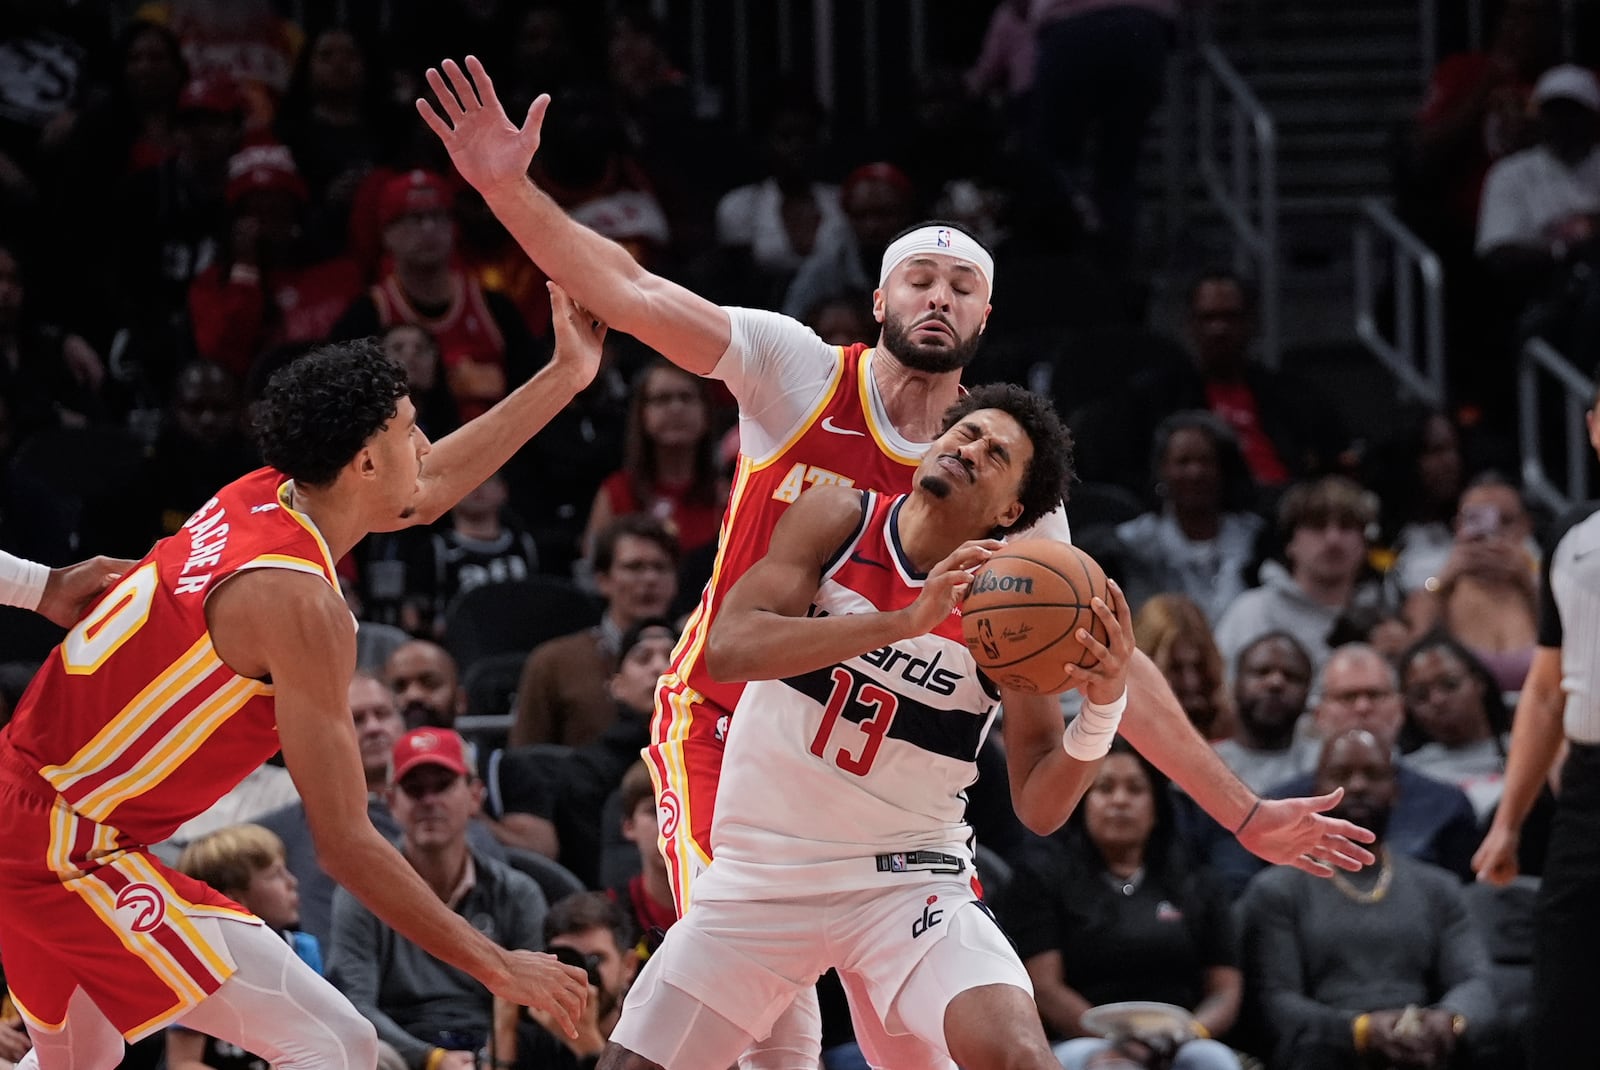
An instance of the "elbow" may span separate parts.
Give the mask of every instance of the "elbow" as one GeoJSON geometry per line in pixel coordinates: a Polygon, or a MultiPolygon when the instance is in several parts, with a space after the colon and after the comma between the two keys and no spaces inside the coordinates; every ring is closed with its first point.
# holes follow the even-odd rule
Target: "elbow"
{"type": "Polygon", "coordinates": [[[1039,836],[1049,836],[1056,832],[1065,822],[1069,812],[1062,812],[1058,808],[1039,805],[1030,805],[1014,799],[1014,810],[1018,818],[1028,831],[1039,836]]]}
{"type": "Polygon", "coordinates": [[[705,667],[712,679],[720,683],[738,683],[747,678],[739,675],[740,663],[735,643],[729,642],[727,629],[723,626],[725,622],[719,619],[712,627],[707,638],[704,657],[705,667]]]}

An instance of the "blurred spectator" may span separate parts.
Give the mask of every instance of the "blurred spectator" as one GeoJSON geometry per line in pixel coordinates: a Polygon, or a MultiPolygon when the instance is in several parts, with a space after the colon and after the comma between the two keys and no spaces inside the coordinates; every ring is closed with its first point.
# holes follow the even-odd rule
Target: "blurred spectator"
{"type": "Polygon", "coordinates": [[[572,964],[582,963],[592,979],[583,1015],[574,1024],[578,1037],[571,1038],[549,1015],[529,1009],[516,1030],[514,1070],[581,1070],[594,1066],[619,1018],[623,1001],[641,963],[633,952],[631,932],[626,915],[602,892],[592,891],[572,894],[552,907],[544,923],[545,949],[572,964]]]}
{"type": "Polygon", "coordinates": [[[63,565],[74,559],[73,530],[55,489],[13,463],[17,442],[10,402],[0,392],[0,549],[25,559],[52,565],[63,565]]]}
{"type": "Polygon", "coordinates": [[[509,114],[525,114],[527,108],[538,95],[549,92],[555,100],[564,100],[566,89],[583,76],[586,57],[580,48],[577,31],[570,10],[555,0],[535,0],[523,6],[512,43],[513,55],[506,83],[502,86],[497,83],[497,92],[506,105],[509,114]]]}
{"type": "MultiPolygon", "coordinates": [[[[393,691],[377,676],[359,670],[350,682],[347,692],[367,788],[368,816],[379,831],[392,842],[400,838],[400,829],[390,809],[388,793],[392,753],[396,742],[406,731],[393,691]]],[[[286,863],[298,882],[301,911],[300,928],[316,937],[324,948],[332,948],[332,906],[335,884],[320,866],[302,802],[297,802],[262,816],[257,823],[273,832],[284,843],[286,863]]],[[[503,858],[504,852],[481,822],[470,822],[466,836],[474,849],[493,858],[503,858]]]]}
{"type": "Polygon", "coordinates": [[[81,337],[51,323],[41,321],[35,310],[37,299],[30,300],[25,269],[18,247],[0,239],[0,393],[9,401],[19,439],[33,432],[57,426],[80,427],[103,415],[102,389],[106,368],[99,354],[81,337]]]}
{"type": "Polygon", "coordinates": [[[606,683],[617,670],[622,636],[642,620],[664,615],[676,592],[677,542],[660,521],[648,516],[636,514],[618,518],[598,535],[594,556],[594,579],[607,605],[599,625],[548,641],[531,651],[518,684],[516,718],[508,736],[511,747],[533,743],[558,743],[579,746],[596,741],[616,719],[616,702],[607,692],[606,683]]]}
{"type": "MultiPolygon", "coordinates": [[[[79,197],[92,191],[103,196],[106,186],[132,173],[164,163],[177,151],[176,116],[178,97],[190,77],[178,40],[167,26],[136,19],[124,26],[115,43],[116,65],[110,90],[94,96],[72,122],[70,135],[60,149],[59,168],[62,177],[79,197]]],[[[76,198],[79,209],[94,207],[76,198]]]]}
{"type": "MultiPolygon", "coordinates": [[[[300,920],[298,884],[293,874],[286,868],[284,846],[275,834],[258,825],[242,824],[218,830],[189,845],[177,862],[177,871],[207,883],[286,938],[298,956],[321,975],[323,966],[320,944],[312,934],[298,931],[300,920]]],[[[268,1070],[268,1060],[230,1043],[175,1025],[165,1030],[166,1064],[169,1070],[268,1070]]]]}
{"type": "Polygon", "coordinates": [[[1470,235],[1476,226],[1485,177],[1494,162],[1525,147],[1532,138],[1529,98],[1536,79],[1559,58],[1559,17],[1554,0],[1506,0],[1486,51],[1460,53],[1445,57],[1433,71],[1417,119],[1412,166],[1418,208],[1427,214],[1422,228],[1430,239],[1446,239],[1452,234],[1470,235]]]}
{"type": "Polygon", "coordinates": [[[226,193],[230,217],[215,259],[190,285],[189,306],[197,353],[244,380],[259,357],[273,346],[322,341],[363,286],[358,266],[346,257],[319,261],[313,254],[306,224],[307,189],[286,146],[261,144],[249,146],[230,160],[226,193]]]}
{"type": "Polygon", "coordinates": [[[1086,231],[1102,236],[1113,265],[1125,265],[1137,235],[1137,166],[1149,118],[1163,97],[1167,57],[1175,41],[1179,0],[1033,0],[1032,17],[1035,28],[1033,140],[1048,172],[1049,189],[1062,203],[1077,206],[1086,231]],[[1092,178],[1083,174],[1092,159],[1092,178]]]}
{"type": "Polygon", "coordinates": [[[256,821],[268,814],[299,802],[299,793],[287,769],[273,760],[259,766],[205,810],[181,824],[163,844],[156,846],[168,859],[180,848],[185,847],[221,829],[256,821]]]}
{"type": "Polygon", "coordinates": [[[1171,687],[1190,720],[1205,739],[1222,739],[1233,732],[1233,713],[1228,695],[1225,668],[1201,607],[1180,593],[1159,594],[1148,600],[1134,617],[1138,648],[1150,657],[1171,687]]]}
{"type": "MultiPolygon", "coordinates": [[[[1155,1000],[1192,1010],[1206,1037],[1225,1034],[1234,1026],[1241,1000],[1238,935],[1227,894],[1207,871],[1190,867],[1173,839],[1173,818],[1168,781],[1124,742],[1118,740],[1068,823],[1064,838],[1039,839],[1022,855],[1004,899],[1003,921],[1033,982],[1040,1015],[1052,1036],[1068,1039],[1054,1049],[1064,1069],[1078,1070],[1091,1065],[1124,1065],[1105,1061],[1110,1042],[1087,1034],[1080,1019],[1093,1006],[1132,1000],[1155,1000]]],[[[1198,1038],[1182,1045],[1170,1066],[1177,1070],[1237,1070],[1239,1060],[1218,1041],[1198,1038]]]]}
{"type": "Polygon", "coordinates": [[[407,730],[425,727],[452,729],[457,717],[466,712],[467,695],[459,680],[458,668],[453,657],[442,646],[427,640],[411,640],[394,651],[383,666],[383,679],[393,692],[407,730]]]}
{"type": "Polygon", "coordinates": [[[1315,786],[1320,793],[1340,788],[1346,793],[1334,813],[1377,833],[1377,863],[1354,875],[1336,871],[1326,880],[1289,867],[1272,867],[1253,879],[1241,907],[1246,969],[1252,991],[1258,995],[1272,1051],[1272,1065],[1313,1070],[1355,1070],[1362,1067],[1439,1068],[1464,1065],[1455,1059],[1457,1045],[1470,1049],[1475,1036],[1491,1024],[1497,1011],[1489,981],[1489,961],[1480,934],[1473,928],[1460,885],[1453,875],[1393,849],[1385,834],[1399,786],[1389,743],[1356,729],[1329,738],[1318,766],[1315,786]]]}
{"type": "Polygon", "coordinates": [[[1503,789],[1511,714],[1489,671],[1470,651],[1451,638],[1437,633],[1421,639],[1400,658],[1399,671],[1406,712],[1401,744],[1408,749],[1404,760],[1417,771],[1460,788],[1471,801],[1480,823],[1485,824],[1498,803],[1503,789]]]}
{"type": "Polygon", "coordinates": [[[86,549],[126,557],[141,557],[156,539],[175,533],[210,497],[215,488],[241,476],[260,463],[242,426],[243,412],[235,379],[215,363],[195,362],[184,367],[177,377],[167,418],[131,480],[85,503],[80,541],[86,549]]]}
{"type": "Polygon", "coordinates": [[[448,607],[461,595],[482,586],[523,580],[538,571],[538,553],[532,538],[507,509],[508,491],[505,476],[496,472],[469,493],[450,511],[447,522],[431,532],[408,571],[403,605],[415,606],[414,613],[402,612],[401,626],[416,634],[444,636],[448,607]]]}
{"type": "MultiPolygon", "coordinates": [[[[1277,798],[1312,795],[1315,791],[1313,769],[1325,742],[1355,728],[1368,732],[1390,749],[1396,749],[1405,714],[1394,667],[1370,646],[1349,643],[1334,652],[1322,674],[1314,712],[1306,738],[1295,740],[1286,754],[1301,766],[1300,773],[1263,790],[1265,796],[1277,798]]],[[[1384,841],[1391,850],[1447,869],[1465,879],[1471,878],[1470,861],[1481,835],[1471,802],[1459,788],[1424,775],[1402,761],[1397,761],[1397,797],[1384,841]]],[[[1265,864],[1238,846],[1233,836],[1201,813],[1185,796],[1182,814],[1186,839],[1195,857],[1207,864],[1238,892],[1265,864]]]]}
{"type": "Polygon", "coordinates": [[[320,239],[319,255],[342,254],[355,190],[367,173],[391,156],[398,138],[398,113],[384,98],[378,72],[372,68],[367,51],[350,29],[332,25],[315,33],[301,53],[275,126],[279,137],[290,149],[309,190],[313,234],[320,239]]]}
{"type": "Polygon", "coordinates": [[[1236,596],[1215,628],[1215,637],[1225,659],[1233,661],[1249,641],[1269,631],[1288,631],[1302,644],[1318,667],[1328,658],[1330,633],[1342,616],[1374,611],[1383,604],[1381,585],[1362,578],[1366,563],[1368,529],[1377,522],[1377,498],[1346,477],[1330,476],[1291,487],[1278,504],[1278,529],[1286,541],[1283,552],[1286,565],[1270,559],[1261,566],[1261,585],[1236,596]]]}
{"type": "Polygon", "coordinates": [[[190,283],[215,257],[215,238],[225,223],[228,162],[240,149],[245,101],[237,88],[225,78],[213,76],[191,80],[177,98],[175,154],[158,164],[133,172],[114,194],[114,215],[122,237],[117,246],[114,294],[118,303],[118,323],[129,331],[126,375],[141,393],[164,402],[166,382],[194,349],[186,312],[190,283]]]}
{"type": "Polygon", "coordinates": [[[658,358],[635,378],[625,438],[623,467],[606,478],[594,500],[585,535],[585,545],[591,552],[599,533],[619,516],[641,512],[657,518],[677,538],[681,552],[687,554],[716,541],[725,502],[710,424],[707,390],[702,379],[658,358]]]}
{"type": "Polygon", "coordinates": [[[410,323],[396,323],[382,332],[382,342],[385,354],[405,367],[411,398],[416,408],[418,425],[431,441],[436,441],[455,430],[460,423],[455,404],[446,384],[437,343],[426,329],[410,323]]]}
{"type": "Polygon", "coordinates": [[[881,330],[872,315],[872,292],[851,290],[825,298],[808,310],[804,322],[824,341],[831,345],[849,346],[857,342],[876,338],[881,330]]]}
{"type": "Polygon", "coordinates": [[[1012,126],[1026,126],[1034,77],[1035,35],[1029,12],[1032,0],[1001,0],[991,15],[977,58],[966,74],[966,86],[976,97],[993,93],[1003,101],[1004,111],[1012,126]]]}
{"type": "MultiPolygon", "coordinates": [[[[1471,877],[1470,859],[1479,839],[1475,812],[1463,792],[1455,786],[1426,776],[1401,759],[1396,765],[1395,796],[1384,842],[1395,851],[1445,868],[1466,879],[1471,877]]],[[[1354,728],[1369,732],[1384,746],[1396,750],[1405,713],[1395,668],[1372,648],[1357,643],[1337,649],[1324,670],[1314,717],[1317,738],[1324,744],[1354,728]]],[[[1272,797],[1318,794],[1309,771],[1270,790],[1272,797]]]]}
{"type": "Polygon", "coordinates": [[[605,686],[616,710],[612,721],[597,739],[576,749],[564,762],[562,782],[555,803],[554,823],[559,843],[559,861],[592,888],[600,884],[602,849],[611,832],[602,823],[606,800],[619,788],[626,772],[650,740],[649,724],[660,677],[669,669],[671,653],[679,635],[665,618],[653,617],[641,620],[628,629],[621,640],[618,667],[605,686]]]}
{"type": "Polygon", "coordinates": [[[1262,793],[1305,770],[1311,764],[1318,745],[1312,737],[1297,732],[1311,692],[1313,673],[1312,661],[1303,646],[1288,632],[1270,632],[1247,644],[1239,655],[1234,676],[1235,726],[1233,737],[1214,743],[1214,748],[1232,772],[1254,792],[1262,793]]]}
{"type": "Polygon", "coordinates": [[[768,174],[763,179],[731,190],[716,204],[716,242],[727,251],[736,251],[766,284],[762,296],[770,303],[775,285],[785,283],[813,250],[822,231],[845,224],[837,186],[817,180],[818,158],[825,116],[821,105],[811,93],[795,90],[778,101],[766,121],[763,148],[768,174]]]}
{"type": "Polygon", "coordinates": [[[488,290],[451,262],[456,239],[448,189],[442,177],[426,171],[414,170],[387,180],[380,191],[378,210],[385,246],[393,261],[392,270],[364,296],[357,298],[333,330],[335,339],[374,335],[398,321],[427,328],[439,347],[447,382],[463,422],[481,414],[533,372],[533,341],[521,316],[504,296],[488,290]]]}
{"type": "Polygon", "coordinates": [[[3,974],[0,974],[0,1070],[10,1070],[31,1050],[32,1042],[20,1014],[10,998],[4,982],[3,974]]]}
{"type": "Polygon", "coordinates": [[[150,0],[139,7],[135,16],[167,24],[179,38],[190,67],[199,76],[217,74],[230,78],[243,89],[249,102],[249,126],[255,130],[269,129],[278,103],[288,87],[295,59],[304,38],[297,24],[279,15],[270,0],[150,0]]]}
{"type": "Polygon", "coordinates": [[[0,52],[0,214],[20,220],[25,217],[12,211],[33,203],[38,192],[31,177],[37,174],[40,154],[69,131],[73,108],[81,103],[96,46],[101,45],[107,20],[103,11],[92,6],[20,2],[6,4],[5,46],[0,52]]]}
{"type": "MultiPolygon", "coordinates": [[[[539,950],[543,944],[541,930],[548,908],[543,892],[534,880],[471,847],[466,832],[480,805],[483,791],[464,740],[452,731],[424,727],[405,734],[395,743],[392,756],[393,780],[387,796],[402,835],[398,849],[439,898],[503,949],[539,950]]],[[[342,888],[335,892],[333,910],[334,933],[328,962],[330,978],[377,1029],[380,1039],[394,1048],[412,1070],[467,1070],[491,1038],[495,997],[479,981],[433,957],[389,927],[342,888]]]]}
{"type": "Polygon", "coordinates": [[[849,291],[876,291],[883,252],[897,234],[914,222],[916,191],[904,172],[890,163],[876,162],[858,167],[846,177],[840,188],[840,201],[845,217],[844,225],[831,225],[819,231],[814,249],[799,267],[783,299],[782,312],[798,320],[825,299],[849,291]]]}
{"type": "Polygon", "coordinates": [[[623,775],[618,793],[622,835],[637,848],[639,871],[624,884],[611,887],[608,894],[628,912],[638,937],[637,951],[641,958],[647,958],[677,918],[666,862],[659,848],[659,830],[654,788],[648,765],[637,759],[623,775]]]}
{"type": "Polygon", "coordinates": [[[1537,81],[1532,98],[1538,109],[1538,144],[1505,157],[1490,168],[1484,186],[1476,240],[1477,253],[1504,283],[1524,293],[1532,292],[1569,254],[1587,248],[1595,237],[1595,218],[1600,209],[1600,85],[1592,72],[1572,64],[1548,69],[1537,81]]]}
{"type": "Polygon", "coordinates": [[[1395,424],[1395,432],[1379,444],[1370,457],[1368,485],[1373,487],[1381,500],[1384,543],[1395,556],[1387,574],[1388,582],[1403,598],[1422,586],[1429,577],[1437,575],[1448,556],[1452,540],[1452,522],[1462,488],[1463,464],[1459,436],[1452,420],[1434,408],[1416,407],[1403,410],[1395,424]]]}
{"type": "Polygon", "coordinates": [[[930,202],[939,200],[953,185],[968,183],[988,187],[996,178],[1009,184],[1015,181],[1012,163],[1000,153],[1003,131],[990,110],[969,91],[962,71],[947,65],[934,65],[914,75],[908,99],[910,106],[904,121],[896,121],[887,129],[887,143],[878,151],[905,174],[914,189],[930,202]],[[960,152],[951,152],[949,146],[962,146],[960,152]]]}
{"type": "Polygon", "coordinates": [[[1443,567],[1406,601],[1406,614],[1415,634],[1423,634],[1436,624],[1471,650],[1489,668],[1500,691],[1518,692],[1531,664],[1537,635],[1536,586],[1539,571],[1538,544],[1534,539],[1532,522],[1519,489],[1500,474],[1491,472],[1477,477],[1462,495],[1455,523],[1455,538],[1443,567]]]}
{"type": "Polygon", "coordinates": [[[1333,470],[1348,442],[1326,402],[1310,393],[1292,376],[1250,357],[1255,331],[1255,293],[1236,273],[1212,268],[1202,273],[1188,291],[1187,310],[1191,365],[1165,363],[1137,375],[1122,394],[1107,403],[1096,429],[1106,441],[1100,452],[1107,470],[1081,473],[1085,479],[1103,479],[1142,489],[1149,470],[1144,467],[1155,430],[1168,415],[1183,410],[1210,410],[1233,430],[1255,483],[1264,488],[1280,488],[1292,480],[1333,470]]]}
{"type": "Polygon", "coordinates": [[[1134,609],[1159,592],[1178,592],[1197,602],[1212,625],[1219,621],[1230,602],[1247,587],[1247,568],[1256,558],[1256,544],[1265,523],[1250,511],[1256,491],[1232,430],[1210,411],[1192,410],[1173,414],[1156,429],[1152,453],[1153,483],[1158,509],[1116,526],[1123,564],[1122,586],[1134,609]]]}

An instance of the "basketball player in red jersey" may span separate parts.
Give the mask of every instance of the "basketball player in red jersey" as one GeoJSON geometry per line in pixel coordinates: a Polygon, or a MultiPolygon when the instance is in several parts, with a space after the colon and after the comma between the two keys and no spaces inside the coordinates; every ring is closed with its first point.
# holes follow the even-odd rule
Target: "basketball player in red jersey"
{"type": "Polygon", "coordinates": [[[369,822],[363,773],[345,693],[356,664],[356,628],[339,590],[333,564],[368,533],[433,521],[491,474],[595,375],[604,330],[552,285],[558,347],[549,365],[483,416],[432,446],[417,428],[404,373],[372,339],[324,347],[275,374],[257,410],[257,442],[268,465],[224,487],[173,536],[162,540],[88,611],[41,668],[0,738],[0,939],[10,991],[35,1042],[23,1070],[111,1070],[123,1057],[123,1044],[176,1022],[266,1057],[276,1066],[372,1070],[377,1054],[374,1028],[282,941],[231,900],[159,863],[146,848],[204,809],[280,748],[301,794],[323,867],[389,924],[439,959],[470,973],[505,1000],[548,1010],[570,1032],[587,996],[585,975],[547,955],[501,949],[444,904],[369,822]]]}
{"type": "MultiPolygon", "coordinates": [[[[973,356],[990,310],[993,257],[959,227],[933,222],[902,235],[886,250],[872,311],[883,328],[876,346],[829,347],[796,321],[773,313],[720,307],[640,267],[623,248],[574,222],[526,177],[550,98],[539,96],[520,127],[508,118],[481,63],[469,56],[466,71],[450,60],[426,73],[438,104],[419,99],[418,111],[444,143],[454,164],[541,269],[610,326],[633,335],[684,369],[723,380],[740,404],[741,456],[712,578],[658,693],[649,757],[657,788],[663,844],[680,912],[687,908],[693,879],[710,862],[709,833],[727,726],[740,689],[712,682],[702,665],[707,631],[725,592],[762,554],[779,516],[807,485],[834,484],[899,493],[908,489],[916,464],[960,391],[960,371],[973,356]]],[[[1238,781],[1194,729],[1155,665],[1139,654],[1130,671],[1129,708],[1120,731],[1253,852],[1271,862],[1296,865],[1318,874],[1369,864],[1370,854],[1344,837],[1344,826],[1322,815],[1338,798],[1263,800],[1238,781]]],[[[811,1023],[780,1023],[772,1057],[748,1062],[772,1070],[816,1065],[815,1041],[803,1045],[792,1038],[816,1033],[811,1023]]],[[[1060,513],[1053,530],[1037,533],[1066,535],[1060,513]]]]}

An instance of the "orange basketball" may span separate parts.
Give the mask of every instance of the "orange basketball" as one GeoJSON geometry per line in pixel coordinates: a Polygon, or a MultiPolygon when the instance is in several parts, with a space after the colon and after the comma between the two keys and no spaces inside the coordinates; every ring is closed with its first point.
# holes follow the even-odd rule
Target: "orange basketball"
{"type": "Polygon", "coordinates": [[[1023,692],[1055,695],[1070,686],[1064,668],[1069,664],[1087,666],[1095,662],[1075,634],[1082,627],[1103,644],[1108,644],[1107,630],[1089,604],[1094,597],[1106,598],[1106,577],[1098,563],[1078,548],[1055,540],[1031,539],[1008,545],[993,555],[975,575],[961,608],[965,642],[980,667],[995,683],[1023,692]]]}

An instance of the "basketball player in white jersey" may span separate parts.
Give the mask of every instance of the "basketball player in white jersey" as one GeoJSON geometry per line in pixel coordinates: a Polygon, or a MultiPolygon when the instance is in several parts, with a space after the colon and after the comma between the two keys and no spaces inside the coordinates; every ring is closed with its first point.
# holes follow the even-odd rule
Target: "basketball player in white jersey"
{"type": "Polygon", "coordinates": [[[1130,614],[1114,587],[1094,609],[1108,629],[1109,648],[1087,639],[1097,667],[1074,673],[1086,710],[1065,733],[1056,699],[999,688],[980,672],[962,638],[958,605],[976,568],[1001,544],[990,538],[1053,509],[1070,474],[1069,438],[1048,402],[1012,384],[979,387],[949,411],[944,432],[922,459],[911,494],[895,497],[829,486],[806,492],[779,522],[766,555],[735,584],[711,632],[710,659],[714,675],[748,681],[729,728],[728,757],[712,832],[713,861],[697,883],[694,901],[634,988],[601,1066],[607,1070],[720,1070],[767,1030],[792,999],[831,966],[897,1042],[898,1066],[1054,1067],[1026,971],[974,890],[964,791],[976,777],[975,759],[1000,699],[1013,803],[1024,823],[1041,834],[1059,827],[1086,788],[1117,729],[1134,642],[1130,614]]]}
{"type": "MultiPolygon", "coordinates": [[[[778,516],[805,486],[826,483],[903,491],[948,408],[960,395],[960,371],[972,357],[990,311],[993,257],[959,228],[928,225],[896,242],[884,258],[873,314],[884,327],[875,347],[828,347],[792,318],[717,305],[640,267],[621,246],[576,223],[527,178],[549,97],[537,98],[520,127],[508,118],[481,63],[469,56],[465,72],[451,60],[426,75],[438,104],[419,99],[417,109],[448,150],[454,164],[538,266],[610,327],[633,335],[683,369],[723,380],[739,401],[742,439],[761,453],[740,458],[749,491],[731,506],[722,537],[763,546],[778,516]],[[860,422],[852,425],[834,406],[848,402],[860,422]]],[[[1231,773],[1193,728],[1160,672],[1143,654],[1134,654],[1128,683],[1132,707],[1121,733],[1259,857],[1324,875],[1369,864],[1370,854],[1346,838],[1349,826],[1323,816],[1336,798],[1260,800],[1231,773]]],[[[737,559],[725,553],[665,681],[653,731],[663,841],[681,909],[690,901],[689,887],[712,853],[697,837],[711,811],[722,759],[719,706],[701,686],[704,642],[728,589],[759,553],[737,559]]],[[[816,1067],[815,1037],[806,1048],[792,1042],[772,1060],[744,1062],[764,1070],[816,1067]]],[[[813,1001],[811,1022],[790,1035],[817,1030],[813,1001]]],[[[1060,513],[1054,535],[1066,536],[1060,513]]]]}

